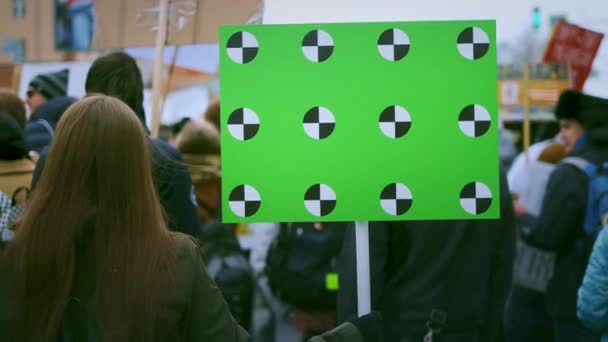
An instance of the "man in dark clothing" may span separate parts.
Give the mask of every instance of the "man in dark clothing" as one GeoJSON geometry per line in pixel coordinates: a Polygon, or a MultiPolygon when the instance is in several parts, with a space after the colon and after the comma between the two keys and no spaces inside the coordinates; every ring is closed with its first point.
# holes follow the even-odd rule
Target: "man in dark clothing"
{"type": "Polygon", "coordinates": [[[26,127],[25,132],[26,139],[29,150],[41,153],[43,148],[49,144],[54,133],[54,129],[56,124],[65,110],[77,100],[66,96],[67,94],[69,72],[68,68],[60,71],[37,75],[29,83],[25,101],[29,108],[31,115],[26,127]]]}
{"type": "Polygon", "coordinates": [[[75,98],[63,96],[59,96],[52,99],[38,108],[31,116],[25,128],[25,133],[28,149],[39,153],[50,143],[53,136],[56,125],[62,115],[70,105],[77,101],[75,98]]]}
{"type": "MultiPolygon", "coordinates": [[[[563,162],[552,173],[548,182],[541,212],[531,229],[523,232],[522,238],[528,243],[538,248],[555,252],[557,256],[553,276],[549,282],[546,297],[547,309],[553,321],[554,333],[557,342],[599,341],[600,337],[595,335],[581,324],[576,316],[577,291],[581,283],[588,262],[589,248],[583,226],[586,209],[589,179],[586,174],[576,166],[563,162]]],[[[595,164],[608,161],[608,100],[594,97],[571,91],[561,95],[555,115],[560,122],[562,138],[573,147],[569,156],[579,157],[595,164]]]]}
{"type": "Polygon", "coordinates": [[[68,82],[69,78],[69,69],[64,69],[60,71],[38,75],[31,80],[28,86],[26,101],[27,104],[31,113],[35,113],[38,109],[49,101],[56,97],[67,95],[68,82]]]}
{"type": "MultiPolygon", "coordinates": [[[[153,172],[161,203],[166,214],[168,226],[173,230],[197,237],[199,235],[200,223],[197,213],[194,193],[189,173],[179,151],[164,141],[149,138],[153,172]]],[[[103,94],[115,97],[126,103],[138,116],[145,128],[146,126],[143,105],[143,81],[140,70],[134,59],[124,53],[120,52],[111,54],[98,58],[92,65],[87,75],[85,89],[88,94],[95,93],[103,94]]],[[[35,184],[43,167],[46,156],[46,151],[43,152],[36,168],[33,183],[35,184]]]]}
{"type": "MultiPolygon", "coordinates": [[[[515,226],[513,209],[505,177],[501,173],[501,220],[370,222],[369,232],[370,244],[371,308],[382,313],[386,341],[422,341],[428,331],[427,322],[432,321],[435,327],[441,327],[441,332],[435,334],[436,341],[449,342],[493,342],[499,339],[504,305],[511,283],[515,241],[515,226]]],[[[339,263],[340,285],[338,301],[339,321],[343,322],[354,317],[357,311],[356,266],[355,235],[354,230],[349,228],[339,263]]]]}

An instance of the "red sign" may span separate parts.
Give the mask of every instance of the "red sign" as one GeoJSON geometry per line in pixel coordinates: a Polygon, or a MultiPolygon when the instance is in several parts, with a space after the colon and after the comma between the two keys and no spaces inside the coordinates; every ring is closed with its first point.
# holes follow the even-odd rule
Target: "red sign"
{"type": "Polygon", "coordinates": [[[570,68],[571,87],[575,90],[582,91],[583,86],[591,71],[591,67],[603,38],[604,34],[592,31],[560,20],[556,25],[552,36],[546,48],[542,63],[559,63],[568,64],[570,68]]]}

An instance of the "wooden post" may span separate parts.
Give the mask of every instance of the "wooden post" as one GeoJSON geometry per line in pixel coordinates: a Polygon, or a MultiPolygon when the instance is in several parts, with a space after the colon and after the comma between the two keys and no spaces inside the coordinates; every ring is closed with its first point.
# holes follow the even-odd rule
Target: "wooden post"
{"type": "Polygon", "coordinates": [[[163,88],[162,94],[162,98],[163,100],[161,104],[160,112],[162,113],[164,112],[165,102],[164,100],[166,99],[170,91],[170,87],[173,76],[175,69],[178,54],[180,46],[175,46],[174,51],[172,58],[171,63],[169,67],[166,81],[163,88]]]}
{"type": "Polygon", "coordinates": [[[523,92],[524,95],[523,100],[524,101],[523,106],[523,148],[527,155],[528,149],[531,143],[531,132],[530,109],[529,83],[530,77],[530,65],[525,63],[523,73],[524,78],[523,83],[524,87],[523,92]]]}
{"type": "Polygon", "coordinates": [[[153,77],[152,113],[151,114],[151,135],[153,138],[157,138],[159,134],[161,118],[161,103],[163,95],[163,90],[162,77],[164,61],[163,56],[164,47],[167,34],[168,18],[168,4],[169,0],[159,0],[159,10],[158,27],[156,41],[156,52],[154,64],[153,77]]]}
{"type": "Polygon", "coordinates": [[[13,64],[11,88],[17,95],[19,92],[22,69],[22,64],[13,64]]]}

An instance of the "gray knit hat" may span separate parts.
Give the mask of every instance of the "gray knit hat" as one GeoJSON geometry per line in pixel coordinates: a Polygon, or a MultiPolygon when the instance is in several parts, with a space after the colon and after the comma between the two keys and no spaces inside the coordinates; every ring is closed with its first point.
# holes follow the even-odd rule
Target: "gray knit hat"
{"type": "Polygon", "coordinates": [[[57,72],[37,75],[30,83],[29,86],[36,90],[44,96],[49,100],[57,96],[67,96],[67,90],[69,73],[69,69],[64,69],[57,72]]]}

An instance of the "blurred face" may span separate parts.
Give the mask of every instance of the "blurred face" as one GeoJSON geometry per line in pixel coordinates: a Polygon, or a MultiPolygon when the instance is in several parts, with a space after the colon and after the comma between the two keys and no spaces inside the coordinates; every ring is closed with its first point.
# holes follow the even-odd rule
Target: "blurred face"
{"type": "Polygon", "coordinates": [[[28,90],[26,94],[26,99],[25,101],[28,107],[29,107],[30,113],[34,113],[39,107],[47,103],[49,101],[44,96],[34,89],[32,88],[28,88],[28,90]]]}
{"type": "Polygon", "coordinates": [[[578,121],[571,119],[562,119],[559,121],[560,125],[560,137],[566,148],[569,153],[573,148],[578,139],[583,136],[585,132],[583,127],[578,121]]]}
{"type": "Polygon", "coordinates": [[[220,195],[220,185],[221,181],[218,177],[218,179],[209,180],[204,182],[196,182],[194,185],[195,189],[195,193],[198,206],[197,210],[200,217],[204,220],[211,220],[215,218],[215,211],[220,205],[219,201],[220,195]]]}

